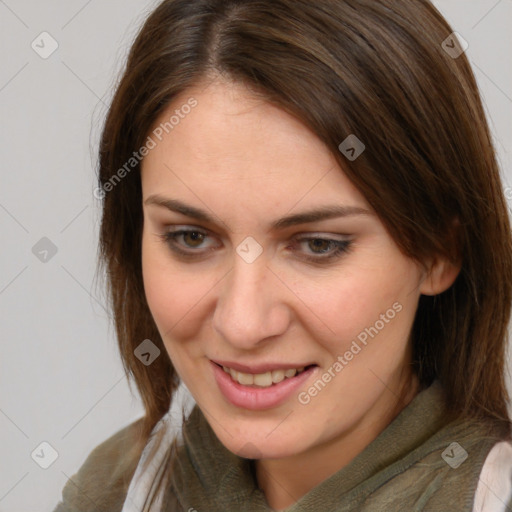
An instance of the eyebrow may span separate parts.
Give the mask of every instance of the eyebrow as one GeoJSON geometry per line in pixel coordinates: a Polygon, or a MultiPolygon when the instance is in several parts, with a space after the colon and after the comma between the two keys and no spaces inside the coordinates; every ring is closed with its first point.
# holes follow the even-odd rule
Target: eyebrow
{"type": "MultiPolygon", "coordinates": [[[[297,225],[311,223],[336,218],[363,215],[373,215],[370,211],[361,207],[338,205],[331,205],[287,216],[272,222],[270,226],[271,230],[278,231],[297,225]]],[[[167,208],[169,210],[206,223],[215,224],[215,218],[204,210],[186,204],[178,200],[167,198],[157,195],[151,195],[145,200],[144,204],[149,205],[155,205],[167,208]]]]}

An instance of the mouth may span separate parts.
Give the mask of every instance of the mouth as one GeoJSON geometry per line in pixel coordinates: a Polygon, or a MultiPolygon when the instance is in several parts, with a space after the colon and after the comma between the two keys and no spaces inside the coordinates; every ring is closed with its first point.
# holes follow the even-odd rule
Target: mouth
{"type": "Polygon", "coordinates": [[[237,363],[217,362],[210,360],[214,378],[221,393],[228,402],[237,407],[255,411],[271,409],[291,400],[295,396],[297,397],[299,392],[319,369],[319,365],[313,364],[295,367],[279,368],[279,365],[267,365],[258,367],[258,373],[252,368],[254,372],[241,371],[243,367],[237,363]]]}

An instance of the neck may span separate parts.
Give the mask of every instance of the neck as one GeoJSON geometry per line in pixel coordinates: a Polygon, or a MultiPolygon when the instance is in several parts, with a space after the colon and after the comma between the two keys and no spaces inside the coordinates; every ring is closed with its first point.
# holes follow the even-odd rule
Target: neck
{"type": "Polygon", "coordinates": [[[283,459],[262,459],[255,461],[256,475],[259,487],[263,490],[268,504],[273,510],[282,510],[292,505],[314,488],[347,465],[373,441],[411,401],[419,393],[419,383],[416,375],[410,375],[406,379],[393,386],[388,383],[377,403],[349,431],[345,431],[339,436],[322,444],[314,446],[308,450],[283,459]]]}

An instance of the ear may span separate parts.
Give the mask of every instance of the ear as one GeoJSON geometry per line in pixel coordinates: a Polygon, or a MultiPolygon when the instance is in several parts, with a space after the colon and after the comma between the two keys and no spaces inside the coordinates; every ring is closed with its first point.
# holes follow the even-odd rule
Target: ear
{"type": "Polygon", "coordinates": [[[455,262],[443,257],[436,257],[431,263],[429,268],[427,270],[426,276],[420,286],[420,293],[424,295],[437,295],[445,291],[452,286],[460,272],[461,266],[460,262],[455,262]]]}
{"type": "Polygon", "coordinates": [[[449,238],[447,242],[449,249],[449,253],[455,255],[451,258],[445,256],[437,255],[425,266],[426,274],[420,286],[420,293],[427,295],[437,295],[445,291],[451,287],[460,272],[462,264],[462,260],[460,252],[460,243],[459,236],[460,223],[458,218],[454,218],[451,223],[449,238]]]}

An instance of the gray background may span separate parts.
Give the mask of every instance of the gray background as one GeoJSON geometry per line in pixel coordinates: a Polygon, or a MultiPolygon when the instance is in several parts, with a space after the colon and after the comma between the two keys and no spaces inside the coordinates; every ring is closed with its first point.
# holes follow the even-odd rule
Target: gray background
{"type": "MultiPolygon", "coordinates": [[[[0,222],[2,249],[0,253],[0,322],[1,344],[0,371],[0,512],[51,511],[60,497],[62,487],[96,445],[144,413],[137,393],[132,397],[123,373],[107,312],[102,285],[95,280],[99,204],[92,194],[95,184],[96,152],[100,131],[112,90],[128,49],[145,15],[159,2],[142,0],[0,0],[0,117],[2,121],[1,153],[0,222]],[[48,59],[42,59],[30,45],[46,30],[60,45],[48,59]],[[49,469],[43,469],[30,457],[35,448],[41,462],[49,461],[50,450],[39,445],[46,440],[59,454],[49,469]],[[34,254],[32,249],[38,241],[47,253],[34,254]],[[42,237],[50,239],[56,254],[42,237]]],[[[468,53],[484,98],[504,175],[505,185],[511,184],[512,120],[512,69],[509,59],[512,42],[512,0],[440,0],[435,3],[469,44],[468,53]]]]}

